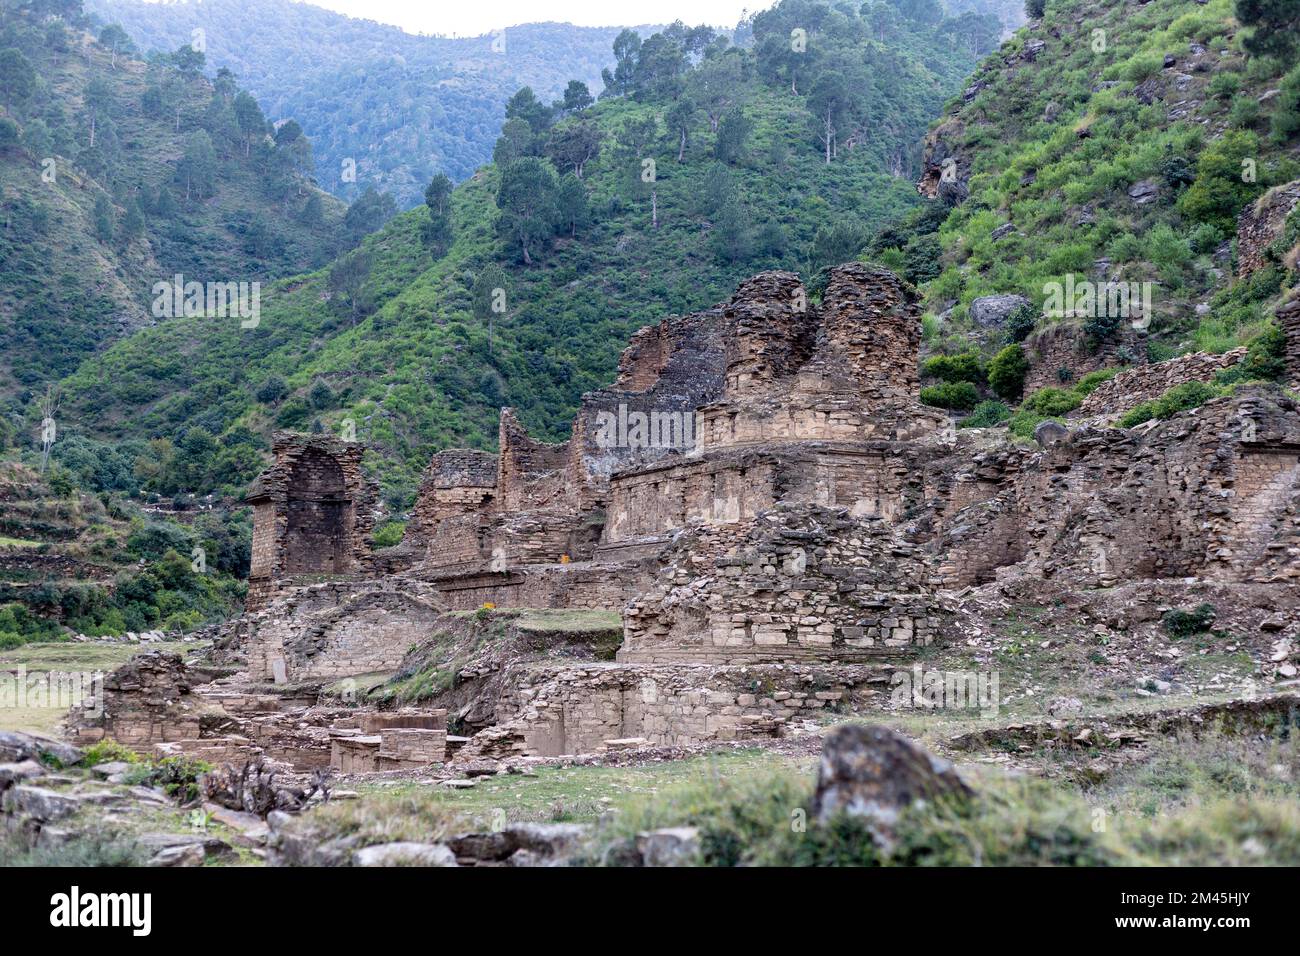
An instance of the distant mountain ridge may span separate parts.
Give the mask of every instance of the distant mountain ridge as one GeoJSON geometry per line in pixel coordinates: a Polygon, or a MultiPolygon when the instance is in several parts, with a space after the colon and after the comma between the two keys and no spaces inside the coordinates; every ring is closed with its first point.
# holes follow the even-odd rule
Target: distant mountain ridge
{"type": "MultiPolygon", "coordinates": [[[[597,90],[602,69],[612,63],[611,46],[621,27],[591,28],[554,23],[531,23],[475,38],[450,38],[409,34],[396,27],[356,19],[292,0],[202,0],[162,4],[133,0],[90,0],[86,8],[107,23],[119,23],[142,49],[169,52],[192,41],[194,30],[201,30],[210,70],[228,67],[255,96],[272,121],[294,118],[314,145],[319,186],[347,200],[354,199],[369,186],[391,193],[403,209],[419,204],[425,184],[440,171],[461,182],[490,159],[509,95],[527,85],[546,103],[558,98],[568,80],[578,78],[597,90]]],[[[646,35],[658,27],[634,27],[646,35]]]]}

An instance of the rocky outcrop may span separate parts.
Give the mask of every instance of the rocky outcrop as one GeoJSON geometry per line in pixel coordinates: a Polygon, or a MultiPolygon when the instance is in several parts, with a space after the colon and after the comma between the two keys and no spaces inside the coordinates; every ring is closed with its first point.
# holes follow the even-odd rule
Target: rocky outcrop
{"type": "Polygon", "coordinates": [[[965,201],[969,194],[969,181],[971,166],[970,156],[958,150],[957,145],[965,136],[965,125],[956,117],[945,120],[928,134],[923,143],[923,173],[917,185],[918,192],[926,198],[937,199],[952,206],[965,201]]]}
{"type": "Polygon", "coordinates": [[[817,821],[824,822],[838,814],[865,819],[875,842],[886,849],[893,845],[895,828],[902,813],[914,806],[966,800],[973,794],[949,762],[934,756],[895,732],[882,727],[851,724],[835,728],[827,735],[823,747],[812,811],[817,821]]]}
{"type": "Polygon", "coordinates": [[[970,303],[969,311],[972,321],[981,328],[988,329],[1001,327],[1012,313],[1021,308],[1031,304],[1025,296],[1017,294],[998,294],[976,298],[970,303]]]}

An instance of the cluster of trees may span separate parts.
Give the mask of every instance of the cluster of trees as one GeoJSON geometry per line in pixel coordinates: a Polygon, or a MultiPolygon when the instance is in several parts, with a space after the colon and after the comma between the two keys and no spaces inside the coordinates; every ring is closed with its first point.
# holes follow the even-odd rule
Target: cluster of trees
{"type": "Polygon", "coordinates": [[[582,114],[594,101],[586,85],[576,80],[569,83],[563,98],[549,105],[543,104],[529,87],[520,88],[506,104],[506,119],[494,150],[494,160],[501,173],[496,199],[498,209],[497,226],[499,235],[517,250],[522,263],[532,265],[534,254],[557,234],[575,235],[591,221],[588,197],[582,178],[586,166],[600,154],[603,136],[597,124],[582,119],[582,114]]]}

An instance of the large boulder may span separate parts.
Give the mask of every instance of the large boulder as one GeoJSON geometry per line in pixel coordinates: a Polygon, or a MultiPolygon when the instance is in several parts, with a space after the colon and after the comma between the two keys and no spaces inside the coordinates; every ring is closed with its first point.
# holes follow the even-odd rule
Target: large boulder
{"type": "Polygon", "coordinates": [[[354,854],[353,865],[361,867],[454,867],[458,865],[454,854],[446,845],[403,842],[368,846],[354,854]]]}
{"type": "Polygon", "coordinates": [[[997,294],[980,297],[972,301],[969,309],[972,320],[982,328],[993,328],[1001,326],[1014,311],[1031,303],[1025,296],[1017,294],[997,294]]]}
{"type": "Polygon", "coordinates": [[[901,813],[915,804],[967,799],[972,793],[948,761],[934,756],[897,733],[880,726],[849,724],[834,728],[824,742],[813,809],[814,818],[824,821],[839,813],[865,818],[878,844],[886,849],[894,844],[894,828],[901,813]]]}
{"type": "Polygon", "coordinates": [[[83,801],[76,796],[30,785],[16,785],[5,791],[0,806],[5,813],[43,823],[57,820],[73,815],[81,808],[83,801]]]}
{"type": "Polygon", "coordinates": [[[15,763],[30,760],[41,762],[52,760],[63,766],[73,766],[81,761],[82,753],[78,748],[46,736],[13,731],[0,731],[0,763],[15,763]]]}
{"type": "Polygon", "coordinates": [[[1042,421],[1036,426],[1033,435],[1034,439],[1040,446],[1045,448],[1065,440],[1069,434],[1069,429],[1059,422],[1050,419],[1042,421]]]}

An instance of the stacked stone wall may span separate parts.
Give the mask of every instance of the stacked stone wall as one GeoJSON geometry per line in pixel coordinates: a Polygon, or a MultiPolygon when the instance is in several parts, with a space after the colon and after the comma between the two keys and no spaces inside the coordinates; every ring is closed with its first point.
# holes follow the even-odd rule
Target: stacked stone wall
{"type": "Polygon", "coordinates": [[[1237,365],[1246,355],[1246,347],[1240,347],[1219,355],[1201,352],[1127,370],[1100,385],[1085,398],[1078,411],[1080,416],[1106,416],[1119,414],[1140,404],[1157,398],[1173,387],[1190,382],[1211,382],[1217,373],[1237,365]]]}

